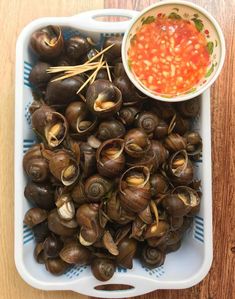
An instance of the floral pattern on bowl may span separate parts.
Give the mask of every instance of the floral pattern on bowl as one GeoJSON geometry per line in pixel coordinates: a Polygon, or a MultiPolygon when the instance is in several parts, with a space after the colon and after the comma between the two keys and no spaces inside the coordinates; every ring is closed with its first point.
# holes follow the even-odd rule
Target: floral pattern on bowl
{"type": "Polygon", "coordinates": [[[195,87],[188,91],[175,97],[174,100],[185,100],[196,96],[205,90],[199,91],[207,85],[210,86],[218,76],[218,73],[222,67],[225,53],[225,46],[223,35],[221,40],[222,32],[219,32],[214,24],[215,20],[212,22],[208,16],[194,7],[194,4],[184,2],[176,1],[176,4],[168,3],[167,1],[158,3],[157,6],[151,8],[139,17],[132,25],[127,36],[125,44],[125,49],[127,60],[127,72],[131,80],[130,72],[135,79],[131,81],[136,85],[137,89],[139,85],[155,98],[161,100],[174,98],[170,96],[160,96],[147,88],[142,84],[139,81],[131,71],[131,61],[128,61],[128,55],[127,53],[130,46],[130,43],[142,26],[154,22],[157,17],[164,17],[174,19],[184,19],[189,21],[194,24],[198,31],[205,35],[207,42],[207,49],[211,59],[205,75],[195,87]],[[138,81],[138,84],[137,84],[133,81],[138,81]],[[190,98],[186,96],[190,94],[190,98]]]}

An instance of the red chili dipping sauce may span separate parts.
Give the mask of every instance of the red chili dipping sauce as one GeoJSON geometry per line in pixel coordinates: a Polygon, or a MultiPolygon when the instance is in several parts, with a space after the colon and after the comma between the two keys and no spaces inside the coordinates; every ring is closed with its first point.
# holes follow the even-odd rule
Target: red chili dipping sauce
{"type": "Polygon", "coordinates": [[[207,49],[207,42],[205,36],[196,29],[195,25],[189,21],[181,19],[172,19],[160,17],[150,24],[144,24],[131,41],[130,47],[128,51],[128,56],[131,69],[136,76],[143,85],[155,93],[171,97],[190,91],[205,75],[210,61],[210,56],[207,49]]]}

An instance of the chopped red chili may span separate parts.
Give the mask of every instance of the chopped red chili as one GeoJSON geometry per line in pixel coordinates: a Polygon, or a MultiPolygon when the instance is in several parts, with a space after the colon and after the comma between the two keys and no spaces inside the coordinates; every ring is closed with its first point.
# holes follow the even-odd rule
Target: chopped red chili
{"type": "Polygon", "coordinates": [[[189,21],[181,19],[172,19],[159,17],[153,22],[142,26],[131,43],[128,53],[129,58],[131,62],[131,69],[144,86],[151,90],[161,95],[172,96],[178,95],[186,92],[192,89],[205,76],[210,60],[210,56],[206,47],[207,43],[204,35],[196,29],[195,25],[189,21]]]}

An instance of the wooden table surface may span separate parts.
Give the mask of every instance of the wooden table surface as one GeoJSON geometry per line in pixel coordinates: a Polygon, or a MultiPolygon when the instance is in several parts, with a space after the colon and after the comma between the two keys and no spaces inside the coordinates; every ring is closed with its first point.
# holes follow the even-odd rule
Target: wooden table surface
{"type": "MultiPolygon", "coordinates": [[[[235,156],[234,152],[235,142],[235,82],[233,78],[235,71],[234,55],[235,51],[235,19],[234,0],[194,0],[214,15],[220,23],[225,34],[227,51],[226,60],[222,73],[212,89],[212,141],[213,149],[212,153],[213,169],[213,220],[214,258],[212,267],[209,274],[199,285],[185,290],[159,291],[137,298],[148,299],[152,298],[171,299],[220,299],[235,299],[235,183],[235,156]]],[[[1,23],[0,44],[0,76],[1,80],[0,89],[1,114],[0,119],[0,209],[0,299],[39,299],[52,298],[61,299],[84,298],[86,297],[72,292],[47,292],[34,289],[25,283],[16,271],[13,254],[13,237],[14,233],[13,226],[13,190],[14,106],[15,41],[22,28],[32,20],[44,16],[69,16],[85,10],[107,7],[126,8],[139,10],[156,1],[153,0],[103,0],[39,0],[0,0],[0,19],[1,23]]]]}

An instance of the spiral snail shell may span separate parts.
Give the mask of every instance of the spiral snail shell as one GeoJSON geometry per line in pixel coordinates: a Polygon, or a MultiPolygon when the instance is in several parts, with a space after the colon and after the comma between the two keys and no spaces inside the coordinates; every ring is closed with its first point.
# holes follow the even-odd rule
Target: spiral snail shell
{"type": "Polygon", "coordinates": [[[103,177],[100,175],[97,174],[90,177],[85,181],[84,188],[85,193],[87,197],[90,202],[100,202],[103,197],[111,190],[112,184],[108,179],[103,177]]]}

